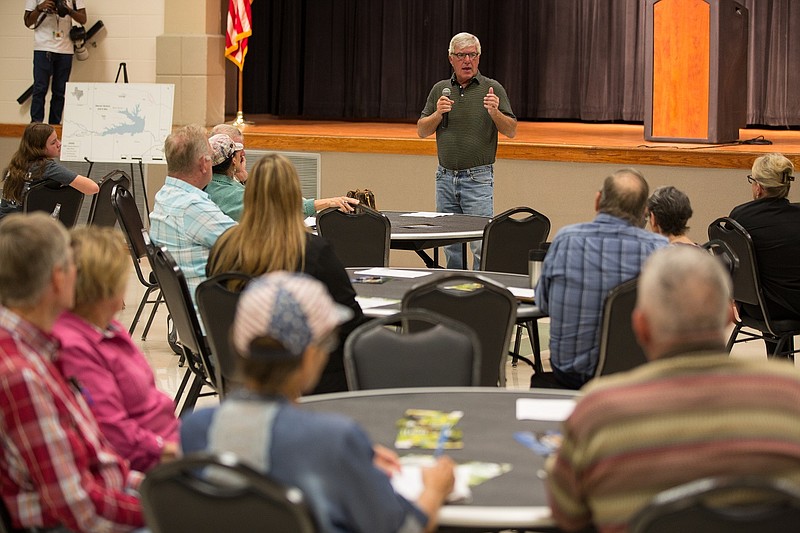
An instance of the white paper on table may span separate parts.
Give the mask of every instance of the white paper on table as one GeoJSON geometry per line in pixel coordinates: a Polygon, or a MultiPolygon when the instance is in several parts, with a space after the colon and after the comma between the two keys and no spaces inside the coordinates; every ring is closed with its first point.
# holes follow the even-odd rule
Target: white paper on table
{"type": "Polygon", "coordinates": [[[431,272],[412,270],[403,270],[378,267],[368,269],[354,272],[355,275],[360,275],[386,277],[407,278],[409,279],[427,276],[431,274],[431,272]]]}
{"type": "Polygon", "coordinates": [[[401,300],[394,299],[375,297],[364,297],[356,296],[356,300],[359,304],[362,309],[367,309],[399,304],[401,300]]]}
{"type": "Polygon", "coordinates": [[[428,218],[434,218],[453,215],[454,213],[429,212],[428,212],[415,212],[411,213],[404,213],[399,216],[409,217],[428,218]]]}
{"type": "Polygon", "coordinates": [[[534,289],[517,287],[510,287],[510,286],[506,288],[511,292],[514,297],[523,299],[527,299],[534,300],[534,289]]]}
{"type": "MultiPolygon", "coordinates": [[[[424,488],[422,476],[422,469],[435,465],[435,458],[431,456],[413,455],[400,458],[401,466],[401,471],[390,478],[394,490],[408,500],[413,502],[417,500],[422,493],[424,488]]],[[[470,476],[469,465],[457,465],[455,469],[455,479],[454,488],[447,498],[448,502],[466,501],[471,499],[471,490],[468,484],[470,476]]]]}
{"type": "Polygon", "coordinates": [[[525,398],[518,398],[516,401],[516,416],[517,420],[557,421],[562,421],[569,417],[575,406],[575,401],[572,399],[547,399],[525,398]]]}
{"type": "Polygon", "coordinates": [[[315,227],[316,225],[316,217],[314,216],[309,216],[304,219],[304,223],[306,227],[315,227]]]}

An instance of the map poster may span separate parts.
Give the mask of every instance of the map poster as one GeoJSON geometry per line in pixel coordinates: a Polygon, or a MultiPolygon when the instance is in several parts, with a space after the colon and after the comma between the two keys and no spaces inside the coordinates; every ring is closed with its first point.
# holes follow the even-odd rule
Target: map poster
{"type": "Polygon", "coordinates": [[[172,122],[174,95],[174,84],[67,83],[63,120],[61,161],[80,161],[124,163],[143,163],[166,164],[162,145],[172,129],[172,122]]]}

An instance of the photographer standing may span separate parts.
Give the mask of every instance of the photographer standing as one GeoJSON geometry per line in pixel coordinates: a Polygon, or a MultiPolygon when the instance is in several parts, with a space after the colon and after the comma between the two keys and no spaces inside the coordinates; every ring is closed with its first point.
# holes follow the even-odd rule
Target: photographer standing
{"type": "Polygon", "coordinates": [[[48,87],[52,83],[52,92],[50,104],[49,124],[60,124],[64,107],[65,87],[71,72],[74,49],[70,34],[73,20],[79,24],[85,24],[87,20],[84,0],[26,0],[26,10],[24,16],[25,25],[34,30],[33,89],[31,108],[31,122],[44,122],[44,102],[48,87]]]}

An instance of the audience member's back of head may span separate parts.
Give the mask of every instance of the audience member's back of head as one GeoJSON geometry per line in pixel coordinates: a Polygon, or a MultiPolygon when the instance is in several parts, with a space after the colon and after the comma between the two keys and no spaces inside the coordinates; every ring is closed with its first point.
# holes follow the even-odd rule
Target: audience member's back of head
{"type": "Polygon", "coordinates": [[[637,303],[637,308],[646,315],[652,326],[651,332],[660,345],[687,343],[698,341],[723,339],[730,318],[731,294],[731,278],[719,261],[701,248],[688,246],[672,246],[655,251],[646,262],[639,280],[637,303]]]}
{"type": "Polygon", "coordinates": [[[197,160],[201,157],[210,153],[207,134],[204,128],[198,125],[187,125],[172,132],[165,140],[164,149],[169,175],[178,174],[176,175],[188,174],[194,171],[197,160]]]}
{"type": "Polygon", "coordinates": [[[647,202],[648,211],[654,215],[657,224],[662,234],[678,236],[686,234],[688,230],[687,222],[691,218],[693,211],[688,196],[673,186],[665,186],[655,189],[647,202]]]}
{"type": "Polygon", "coordinates": [[[789,192],[791,183],[794,179],[793,175],[794,167],[793,163],[787,158],[779,153],[771,153],[759,157],[755,160],[751,170],[752,176],[761,186],[769,197],[785,198],[789,192]]]}
{"type": "Polygon", "coordinates": [[[71,243],[77,268],[75,308],[91,308],[99,302],[124,292],[127,285],[130,268],[130,261],[122,233],[112,228],[89,226],[83,226],[70,231],[71,243]]]}
{"type": "Polygon", "coordinates": [[[637,227],[643,227],[646,204],[649,192],[649,187],[643,175],[635,169],[627,168],[615,172],[604,180],[600,195],[598,206],[599,211],[625,220],[637,227]]]}
{"type": "Polygon", "coordinates": [[[9,307],[31,307],[36,305],[45,289],[50,285],[53,269],[69,261],[69,234],[62,224],[43,212],[27,214],[13,214],[6,217],[0,223],[0,304],[9,307]]]}

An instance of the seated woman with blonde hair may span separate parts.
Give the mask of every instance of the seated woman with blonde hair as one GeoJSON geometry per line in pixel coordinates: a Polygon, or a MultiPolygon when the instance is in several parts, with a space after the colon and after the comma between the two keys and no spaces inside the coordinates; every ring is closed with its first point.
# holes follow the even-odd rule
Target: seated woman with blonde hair
{"type": "Polygon", "coordinates": [[[340,328],[341,336],[313,393],[347,391],[343,360],[343,344],[348,334],[364,320],[362,311],[355,299],[355,291],[344,268],[326,240],[310,233],[304,223],[301,208],[302,197],[299,179],[295,168],[289,160],[279,154],[267,154],[252,167],[244,194],[244,207],[240,223],[226,231],[217,241],[210,252],[207,267],[208,277],[219,273],[235,271],[255,276],[275,271],[305,272],[322,282],[336,302],[353,310],[353,317],[340,328]]]}
{"type": "MultiPolygon", "coordinates": [[[[794,166],[791,160],[779,153],[771,153],[756,158],[748,178],[752,200],[738,206],[731,211],[730,217],[746,229],[752,239],[759,276],[770,318],[774,320],[800,320],[800,221],[800,206],[790,202],[788,197],[791,185],[794,180],[794,166]]],[[[741,303],[740,312],[758,318],[760,314],[759,307],[741,303]]],[[[774,348],[774,344],[766,340],[769,351],[774,348]]]]}
{"type": "Polygon", "coordinates": [[[77,273],[74,304],[71,310],[63,313],[54,326],[53,333],[61,343],[58,365],[63,375],[79,387],[99,424],[101,431],[121,456],[128,459],[133,469],[145,472],[163,460],[175,457],[178,449],[179,424],[174,414],[174,401],[156,388],[153,372],[143,354],[133,343],[125,327],[113,317],[124,307],[123,301],[130,270],[130,258],[121,233],[109,228],[85,226],[71,231],[72,247],[77,273]]]}

